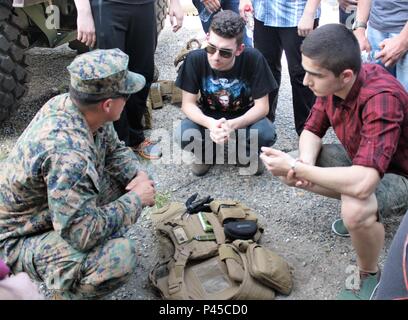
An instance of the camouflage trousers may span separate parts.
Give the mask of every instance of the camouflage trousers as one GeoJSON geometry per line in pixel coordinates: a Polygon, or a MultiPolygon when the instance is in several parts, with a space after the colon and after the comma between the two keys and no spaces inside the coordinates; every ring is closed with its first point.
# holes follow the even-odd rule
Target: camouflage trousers
{"type": "MultiPolygon", "coordinates": [[[[87,252],[81,252],[74,249],[54,231],[47,232],[42,234],[26,238],[16,264],[12,267],[14,272],[27,272],[33,279],[44,282],[48,289],[56,293],[64,299],[90,299],[101,298],[123,285],[135,271],[136,263],[136,241],[120,236],[124,231],[114,236],[87,252]]],[[[111,178],[107,177],[102,185],[102,191],[98,199],[101,205],[108,203],[118,198],[123,192],[123,188],[111,178]]]]}

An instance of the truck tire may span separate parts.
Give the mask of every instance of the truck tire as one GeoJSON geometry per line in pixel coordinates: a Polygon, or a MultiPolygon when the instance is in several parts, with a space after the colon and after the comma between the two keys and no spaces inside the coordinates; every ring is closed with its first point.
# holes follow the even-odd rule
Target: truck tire
{"type": "Polygon", "coordinates": [[[13,110],[17,108],[18,102],[28,90],[26,85],[29,76],[27,71],[26,56],[25,51],[29,44],[27,36],[22,31],[22,22],[14,12],[11,0],[0,0],[0,122],[8,118],[13,110]]]}
{"type": "MultiPolygon", "coordinates": [[[[157,34],[157,38],[164,27],[167,15],[168,5],[168,1],[166,0],[156,0],[156,8],[155,6],[156,12],[156,18],[157,34]]],[[[159,78],[160,74],[156,65],[155,63],[154,70],[153,82],[157,82],[159,78]]]]}
{"type": "Polygon", "coordinates": [[[157,31],[157,35],[159,35],[161,31],[164,27],[166,18],[167,17],[168,1],[166,0],[156,0],[156,19],[157,31]]]}

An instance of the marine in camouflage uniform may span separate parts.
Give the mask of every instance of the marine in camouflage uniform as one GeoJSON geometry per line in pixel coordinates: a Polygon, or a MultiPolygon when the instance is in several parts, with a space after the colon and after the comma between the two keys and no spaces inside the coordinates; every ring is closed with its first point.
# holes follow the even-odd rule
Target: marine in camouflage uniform
{"type": "MultiPolygon", "coordinates": [[[[25,271],[34,279],[45,282],[46,286],[67,298],[90,298],[101,297],[122,285],[133,272],[135,268],[136,245],[134,241],[120,237],[125,228],[136,221],[142,210],[142,202],[136,192],[125,192],[125,186],[137,175],[139,164],[135,154],[119,140],[111,122],[106,123],[93,133],[84,115],[74,103],[69,94],[63,94],[53,98],[43,106],[18,140],[16,145],[0,168],[0,257],[16,272],[25,271]]],[[[142,89],[145,82],[143,76],[127,71],[128,56],[118,49],[106,50],[97,50],[77,57],[68,67],[71,77],[70,92],[75,91],[98,99],[130,94],[142,89]]]]}

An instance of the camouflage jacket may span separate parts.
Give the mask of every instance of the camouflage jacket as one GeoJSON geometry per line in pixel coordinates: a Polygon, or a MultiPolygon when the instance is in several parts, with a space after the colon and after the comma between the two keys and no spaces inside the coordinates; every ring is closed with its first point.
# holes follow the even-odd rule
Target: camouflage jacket
{"type": "Polygon", "coordinates": [[[1,163],[0,172],[0,255],[11,266],[17,259],[24,237],[45,232],[53,229],[77,250],[86,251],[103,241],[124,226],[134,223],[142,210],[140,198],[133,192],[126,193],[114,201],[102,206],[97,206],[97,198],[99,194],[102,175],[106,170],[125,186],[136,174],[138,169],[138,160],[132,151],[119,141],[111,123],[107,123],[93,135],[84,117],[73,104],[67,93],[53,98],[43,106],[18,140],[16,145],[7,158],[1,163]]]}

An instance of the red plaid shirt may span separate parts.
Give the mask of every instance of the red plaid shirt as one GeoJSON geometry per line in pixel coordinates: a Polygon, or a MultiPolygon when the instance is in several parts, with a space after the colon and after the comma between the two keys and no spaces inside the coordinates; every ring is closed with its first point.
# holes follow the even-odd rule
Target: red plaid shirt
{"type": "Polygon", "coordinates": [[[383,68],[375,64],[364,64],[353,86],[345,100],[339,98],[335,96],[318,97],[303,128],[322,138],[330,126],[332,126],[338,138],[346,150],[354,165],[358,165],[375,168],[382,178],[385,172],[392,173],[408,177],[408,94],[399,82],[383,68]]]}

